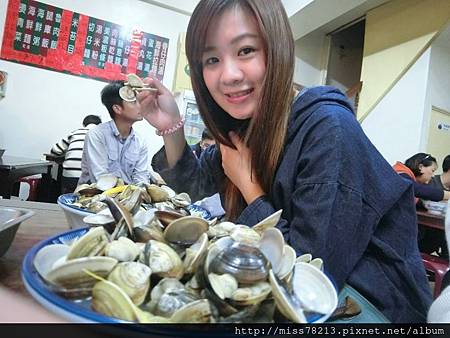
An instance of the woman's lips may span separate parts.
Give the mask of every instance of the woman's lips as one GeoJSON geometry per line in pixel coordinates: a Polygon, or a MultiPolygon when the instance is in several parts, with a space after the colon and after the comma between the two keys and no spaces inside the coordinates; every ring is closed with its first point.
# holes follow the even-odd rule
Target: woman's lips
{"type": "Polygon", "coordinates": [[[233,103],[239,103],[247,99],[249,96],[253,91],[253,89],[249,89],[247,90],[231,93],[225,94],[226,97],[228,102],[233,103]]]}

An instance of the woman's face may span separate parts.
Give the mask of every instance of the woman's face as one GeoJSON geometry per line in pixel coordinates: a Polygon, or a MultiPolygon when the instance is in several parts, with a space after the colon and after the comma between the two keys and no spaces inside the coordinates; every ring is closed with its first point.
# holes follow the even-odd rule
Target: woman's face
{"type": "Polygon", "coordinates": [[[437,169],[437,164],[433,162],[433,164],[429,166],[425,166],[422,164],[419,165],[419,169],[422,174],[421,176],[417,177],[417,180],[419,183],[428,184],[431,180],[434,175],[434,173],[437,169]]]}
{"type": "Polygon", "coordinates": [[[266,57],[262,38],[255,19],[250,13],[237,7],[225,11],[209,29],[206,39],[205,51],[202,60],[204,81],[211,95],[218,105],[234,118],[241,120],[250,118],[256,113],[261,95],[266,68],[266,57]]]}

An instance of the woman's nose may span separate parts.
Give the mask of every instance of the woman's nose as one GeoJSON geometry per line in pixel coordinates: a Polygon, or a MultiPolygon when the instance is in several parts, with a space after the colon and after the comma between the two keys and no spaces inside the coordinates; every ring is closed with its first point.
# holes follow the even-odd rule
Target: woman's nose
{"type": "Polygon", "coordinates": [[[232,85],[241,82],[244,77],[244,74],[242,70],[239,65],[239,63],[233,60],[229,60],[224,63],[224,65],[222,73],[222,82],[227,85],[232,85]]]}

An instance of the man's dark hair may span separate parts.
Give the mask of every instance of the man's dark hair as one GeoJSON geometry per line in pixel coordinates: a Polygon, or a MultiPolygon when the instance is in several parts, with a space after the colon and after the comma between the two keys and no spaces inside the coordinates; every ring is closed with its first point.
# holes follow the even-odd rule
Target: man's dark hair
{"type": "Polygon", "coordinates": [[[206,139],[213,140],[213,138],[208,129],[206,128],[205,128],[202,133],[202,135],[201,139],[204,140],[206,139]]]}
{"type": "Polygon", "coordinates": [[[102,122],[100,117],[96,115],[87,115],[83,120],[83,126],[85,127],[90,124],[95,124],[97,125],[101,123],[102,122]]]}
{"type": "Polygon", "coordinates": [[[117,104],[121,106],[122,106],[123,102],[122,98],[119,96],[119,92],[120,88],[124,86],[124,81],[113,81],[104,87],[101,92],[101,100],[103,104],[107,109],[112,119],[114,119],[115,115],[115,113],[113,109],[113,105],[117,104]]]}
{"type": "Polygon", "coordinates": [[[448,171],[450,168],[450,155],[447,155],[444,159],[442,165],[442,169],[444,173],[448,171]]]}

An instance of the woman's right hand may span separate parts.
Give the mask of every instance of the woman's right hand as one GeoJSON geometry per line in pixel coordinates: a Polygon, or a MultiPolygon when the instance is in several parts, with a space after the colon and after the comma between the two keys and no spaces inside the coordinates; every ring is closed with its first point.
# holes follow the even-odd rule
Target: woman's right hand
{"type": "Polygon", "coordinates": [[[180,117],[179,109],[171,92],[159,81],[156,78],[148,77],[143,82],[157,89],[157,92],[143,91],[136,96],[140,104],[141,115],[154,127],[159,130],[165,130],[171,128],[179,121],[180,117]]]}

